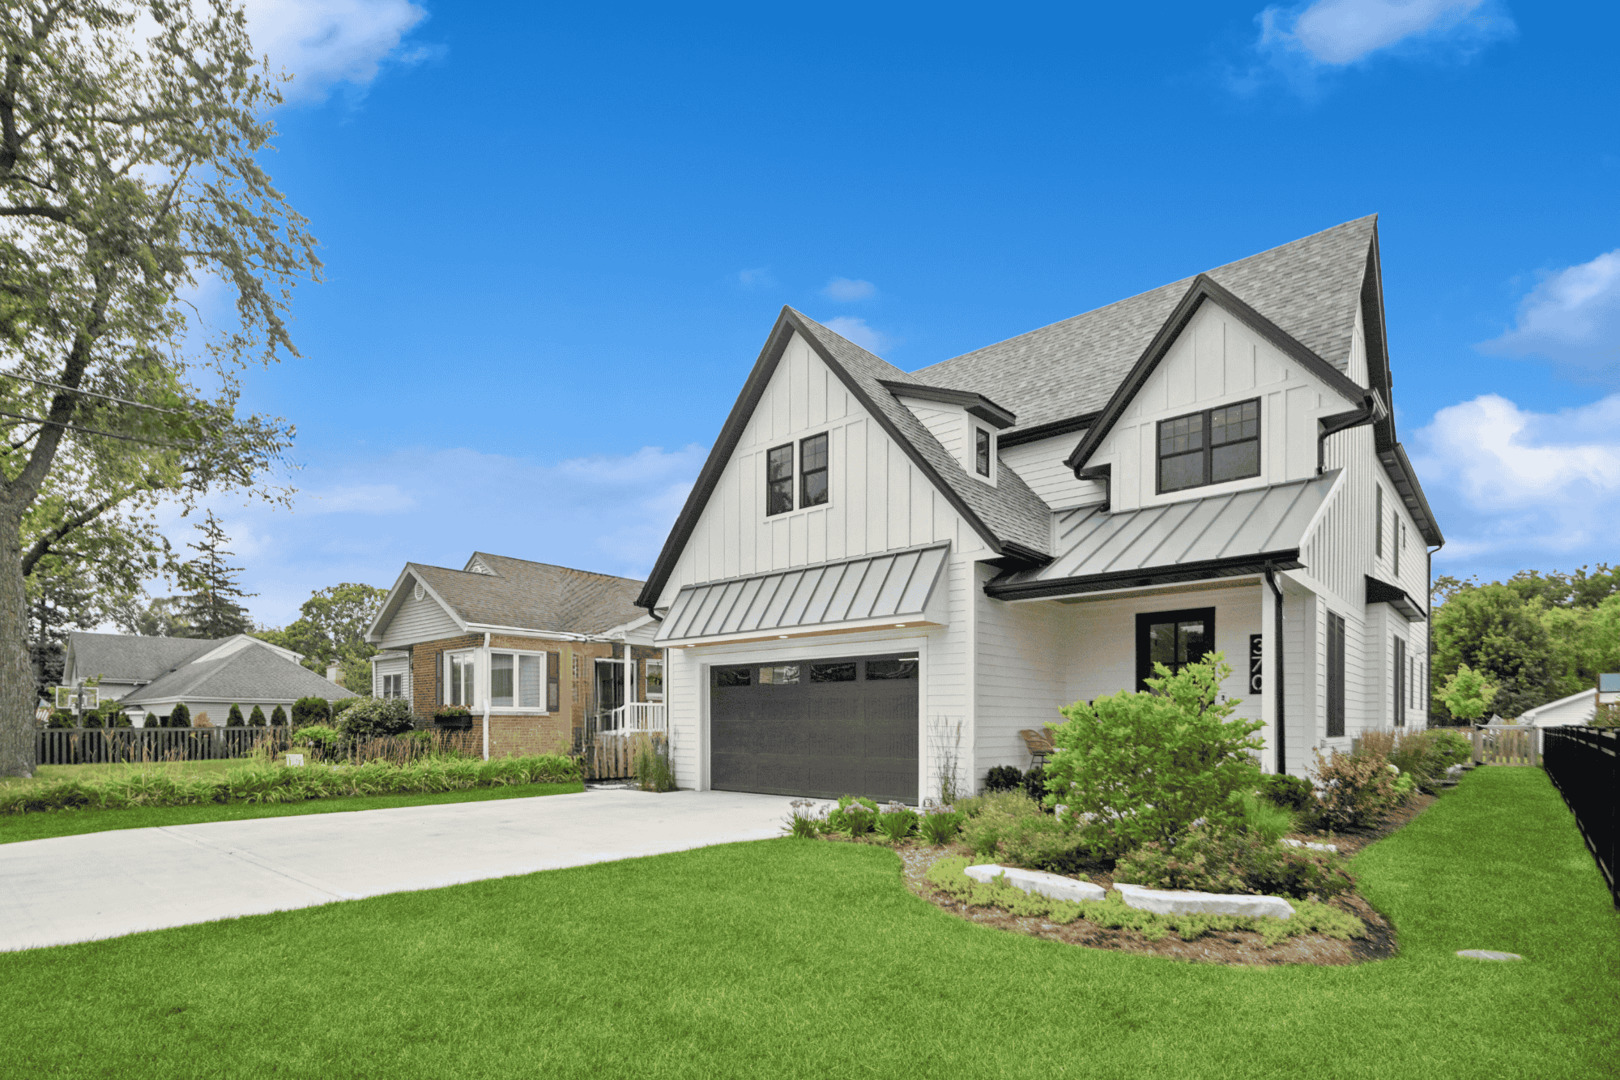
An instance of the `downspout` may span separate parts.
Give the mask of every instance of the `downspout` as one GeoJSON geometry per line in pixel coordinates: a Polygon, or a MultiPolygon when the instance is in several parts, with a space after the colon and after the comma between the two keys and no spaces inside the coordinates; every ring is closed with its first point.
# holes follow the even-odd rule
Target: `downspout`
{"type": "Polygon", "coordinates": [[[1370,391],[1365,394],[1362,406],[1357,409],[1322,417],[1318,420],[1319,430],[1316,475],[1322,475],[1325,470],[1325,444],[1328,437],[1339,432],[1370,423],[1379,422],[1389,414],[1381,396],[1374,392],[1370,391]]]}
{"type": "Polygon", "coordinates": [[[490,631],[484,631],[483,653],[485,677],[485,684],[482,688],[483,708],[482,756],[485,761],[490,760],[490,703],[491,659],[490,655],[491,635],[490,631]]]}
{"type": "Polygon", "coordinates": [[[1276,760],[1275,769],[1278,774],[1286,774],[1285,699],[1284,658],[1284,622],[1283,595],[1277,582],[1272,564],[1268,562],[1264,570],[1265,581],[1275,595],[1274,616],[1274,654],[1275,658],[1274,689],[1276,740],[1276,760]]]}

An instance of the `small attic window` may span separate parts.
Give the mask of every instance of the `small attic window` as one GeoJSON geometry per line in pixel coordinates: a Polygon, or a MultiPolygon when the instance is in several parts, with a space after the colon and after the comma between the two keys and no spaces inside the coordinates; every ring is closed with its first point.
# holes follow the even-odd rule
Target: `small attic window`
{"type": "Polygon", "coordinates": [[[413,593],[414,600],[420,601],[424,598],[426,594],[424,586],[419,582],[414,584],[413,593]]]}
{"type": "Polygon", "coordinates": [[[992,438],[989,432],[982,428],[975,428],[975,470],[981,477],[991,477],[992,438]]]}

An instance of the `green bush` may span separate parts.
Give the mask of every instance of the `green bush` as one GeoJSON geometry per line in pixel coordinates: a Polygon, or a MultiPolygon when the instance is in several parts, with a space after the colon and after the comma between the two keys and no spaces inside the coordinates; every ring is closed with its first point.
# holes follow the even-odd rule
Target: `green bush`
{"type": "Polygon", "coordinates": [[[1122,856],[1114,868],[1115,880],[1156,888],[1192,890],[1231,894],[1248,894],[1330,898],[1351,889],[1354,881],[1332,854],[1284,846],[1255,834],[1230,833],[1218,835],[1200,827],[1189,831],[1172,844],[1150,842],[1122,856]]]}
{"type": "Polygon", "coordinates": [[[1458,731],[1448,730],[1432,730],[1428,732],[1432,739],[1434,751],[1446,767],[1463,764],[1472,759],[1473,747],[1471,739],[1458,731]]]}
{"type": "Polygon", "coordinates": [[[839,799],[836,807],[829,812],[827,818],[827,826],[829,830],[848,834],[852,837],[857,837],[871,832],[876,822],[878,811],[877,804],[870,798],[849,796],[845,795],[839,799]]]}
{"type": "Polygon", "coordinates": [[[815,800],[805,799],[795,799],[790,804],[790,813],[785,823],[788,835],[801,839],[813,839],[819,836],[825,823],[818,804],[815,800]]]}
{"type": "Polygon", "coordinates": [[[1095,847],[1125,850],[1147,841],[1170,841],[1200,818],[1217,825],[1231,821],[1236,812],[1230,799],[1235,792],[1255,789],[1261,775],[1252,753],[1262,745],[1255,735],[1262,722],[1230,718],[1236,703],[1220,696],[1220,682],[1232,672],[1218,651],[1172,675],[1163,665],[1156,665],[1157,676],[1147,681],[1153,692],[1122,692],[1088,703],[1080,701],[1061,710],[1068,721],[1054,730],[1055,751],[1046,768],[1047,805],[1066,804],[1073,814],[1081,815],[1095,847]]]}
{"type": "Polygon", "coordinates": [[[1314,770],[1318,780],[1315,801],[1305,812],[1311,824],[1327,830],[1362,829],[1369,828],[1381,822],[1396,803],[1394,787],[1395,773],[1381,756],[1369,753],[1349,755],[1334,750],[1326,759],[1318,751],[1314,770]]]}
{"type": "Polygon", "coordinates": [[[343,742],[343,738],[339,731],[326,725],[311,725],[292,732],[290,745],[308,749],[315,760],[329,760],[337,755],[343,742]]]}
{"type": "Polygon", "coordinates": [[[269,721],[271,727],[276,727],[287,726],[288,720],[287,714],[279,704],[273,708],[269,721]]]}
{"type": "Polygon", "coordinates": [[[233,703],[230,707],[227,718],[227,726],[236,727],[246,726],[244,716],[241,708],[239,704],[233,703]]]}
{"type": "Polygon", "coordinates": [[[353,696],[336,700],[330,703],[330,720],[335,724],[345,711],[352,706],[362,701],[373,700],[369,696],[353,696]]]}
{"type": "Polygon", "coordinates": [[[924,811],[916,824],[917,833],[927,842],[936,845],[945,845],[955,840],[961,828],[964,816],[961,812],[947,807],[931,806],[924,811]]]}
{"type": "Polygon", "coordinates": [[[1264,774],[1261,778],[1259,788],[1260,794],[1274,805],[1292,811],[1301,811],[1306,809],[1313,803],[1315,788],[1308,779],[1284,774],[1264,774]]]}
{"type": "Polygon", "coordinates": [[[315,769],[290,768],[265,762],[247,763],[219,775],[177,773],[166,769],[136,769],[93,780],[71,779],[24,788],[0,788],[0,815],[84,808],[107,809],[229,803],[283,803],[330,797],[442,792],[545,782],[577,782],[581,776],[578,762],[556,754],[489,760],[430,757],[400,765],[376,760],[362,765],[315,769]]]}
{"type": "Polygon", "coordinates": [[[1023,788],[1027,795],[1039,805],[1044,806],[1045,797],[1047,793],[1046,784],[1046,771],[1043,765],[1035,765],[1025,775],[1023,781],[1023,788]]]}
{"type": "Polygon", "coordinates": [[[297,700],[293,705],[291,711],[291,726],[296,729],[313,724],[327,724],[331,719],[331,707],[327,699],[316,696],[307,696],[297,700]]]}
{"type": "Polygon", "coordinates": [[[633,764],[633,770],[641,791],[666,792],[675,790],[675,780],[668,756],[667,741],[661,738],[656,740],[649,736],[638,737],[633,764]]]}
{"type": "Polygon", "coordinates": [[[47,723],[48,728],[57,729],[72,728],[76,726],[72,712],[65,710],[57,709],[52,711],[47,723]]]}
{"type": "Polygon", "coordinates": [[[962,840],[983,860],[1063,873],[1070,872],[1093,859],[1081,832],[1053,815],[1045,813],[1022,789],[985,795],[975,802],[962,828],[962,840]]]}
{"type": "Polygon", "coordinates": [[[1013,790],[1021,788],[1024,782],[1024,773],[1014,766],[1002,765],[990,768],[987,772],[983,788],[986,793],[993,793],[1013,790]]]}
{"type": "Polygon", "coordinates": [[[99,710],[89,710],[81,714],[80,721],[80,726],[87,729],[101,729],[104,725],[103,717],[99,710]]]}
{"type": "Polygon", "coordinates": [[[1275,805],[1258,792],[1241,792],[1233,797],[1240,807],[1241,816],[1238,828],[1243,834],[1257,836],[1274,844],[1295,827],[1293,813],[1275,805]]]}
{"type": "Polygon", "coordinates": [[[260,727],[265,727],[267,722],[265,715],[260,705],[255,704],[252,708],[247,721],[247,726],[260,727]]]}
{"type": "Polygon", "coordinates": [[[363,698],[354,700],[334,722],[337,730],[343,735],[352,739],[370,738],[399,734],[411,729],[413,721],[410,705],[403,698],[363,698]]]}
{"type": "Polygon", "coordinates": [[[191,728],[191,721],[190,710],[182,701],[174,705],[163,726],[171,728],[191,728]]]}
{"type": "Polygon", "coordinates": [[[911,836],[915,829],[918,819],[916,812],[900,804],[892,803],[881,811],[877,819],[876,828],[889,842],[898,844],[911,836]]]}

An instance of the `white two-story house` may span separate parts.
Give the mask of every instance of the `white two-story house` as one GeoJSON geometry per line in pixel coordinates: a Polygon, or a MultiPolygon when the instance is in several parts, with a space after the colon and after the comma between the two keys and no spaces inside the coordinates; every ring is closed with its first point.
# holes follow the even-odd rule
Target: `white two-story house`
{"type": "Polygon", "coordinates": [[[1224,689],[1243,715],[1263,722],[1265,768],[1303,775],[1319,748],[1346,748],[1364,730],[1426,725],[1429,555],[1444,541],[1395,431],[1375,218],[1367,217],[908,374],[795,311],[782,311],[638,600],[661,622],[673,756],[680,786],[827,796],[849,793],[912,801],[938,794],[946,776],[971,791],[993,765],[1030,763],[1022,732],[1058,721],[1061,705],[1142,686],[1155,660],[1178,666],[1218,649],[1234,670],[1224,689]]]}

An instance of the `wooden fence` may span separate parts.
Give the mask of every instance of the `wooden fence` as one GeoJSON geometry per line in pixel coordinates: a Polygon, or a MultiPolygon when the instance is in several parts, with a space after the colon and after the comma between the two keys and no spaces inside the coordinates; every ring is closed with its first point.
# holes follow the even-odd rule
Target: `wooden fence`
{"type": "Polygon", "coordinates": [[[1516,766],[1540,766],[1542,730],[1530,725],[1485,724],[1475,726],[1472,734],[1474,763],[1516,766]]]}
{"type": "Polygon", "coordinates": [[[1585,842],[1593,854],[1609,886],[1615,905],[1620,908],[1620,888],[1616,879],[1617,808],[1620,799],[1620,729],[1582,726],[1561,726],[1544,729],[1545,759],[1546,772],[1572,812],[1585,842]]]}
{"type": "Polygon", "coordinates": [[[276,753],[290,746],[288,729],[283,727],[212,727],[190,728],[43,729],[36,736],[37,762],[42,765],[57,765],[99,763],[136,763],[224,759],[246,757],[262,744],[276,753]]]}

